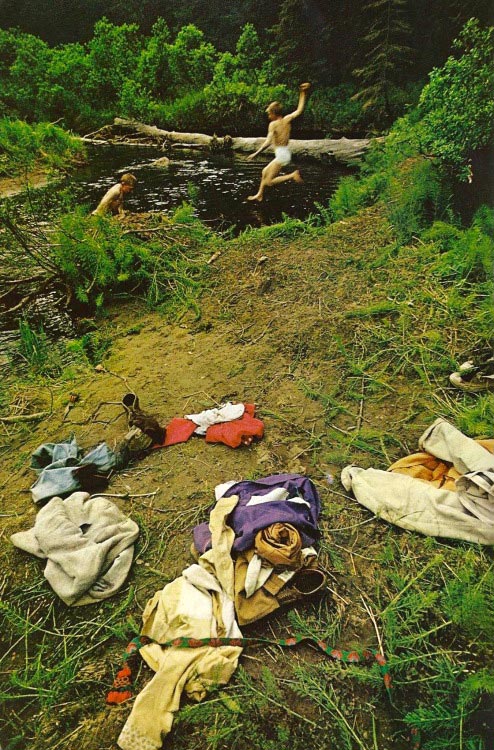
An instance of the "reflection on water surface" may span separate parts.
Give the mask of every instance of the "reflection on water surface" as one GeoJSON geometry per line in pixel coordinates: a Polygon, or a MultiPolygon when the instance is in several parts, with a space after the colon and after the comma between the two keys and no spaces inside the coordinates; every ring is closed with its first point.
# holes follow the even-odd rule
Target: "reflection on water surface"
{"type": "Polygon", "coordinates": [[[245,157],[220,155],[204,155],[189,150],[172,151],[170,167],[162,169],[151,166],[151,162],[164,156],[158,149],[120,146],[114,147],[91,147],[89,164],[72,178],[79,185],[82,201],[93,208],[108,188],[115,183],[124,171],[131,171],[138,179],[138,188],[126,199],[125,208],[132,211],[164,210],[170,212],[192,196],[198,217],[218,228],[235,225],[238,229],[275,223],[285,214],[291,217],[304,218],[315,209],[316,202],[325,205],[334,191],[341,176],[350,172],[343,167],[330,167],[307,161],[293,161],[294,168],[300,168],[305,184],[285,183],[267,190],[263,204],[246,202],[246,197],[257,191],[262,169],[269,159],[261,157],[249,162],[245,157]]]}

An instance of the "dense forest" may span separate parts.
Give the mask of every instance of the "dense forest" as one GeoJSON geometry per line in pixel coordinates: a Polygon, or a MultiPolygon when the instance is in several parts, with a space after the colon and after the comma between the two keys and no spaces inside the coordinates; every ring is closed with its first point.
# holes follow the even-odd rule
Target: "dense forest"
{"type": "Polygon", "coordinates": [[[0,107],[6,115],[32,121],[61,119],[61,124],[81,132],[102,126],[116,115],[134,116],[169,128],[236,134],[258,134],[265,128],[263,109],[267,100],[280,99],[290,106],[296,100],[295,84],[309,79],[314,85],[310,108],[298,127],[302,132],[333,136],[362,134],[384,129],[416,101],[431,69],[442,64],[450,52],[452,40],[472,15],[483,24],[489,22],[490,0],[473,0],[467,4],[452,0],[432,3],[397,0],[366,0],[350,3],[338,0],[327,3],[302,0],[285,0],[281,3],[246,0],[225,5],[219,1],[170,4],[156,0],[108,4],[97,0],[89,2],[6,1],[1,21],[0,42],[0,107]]]}

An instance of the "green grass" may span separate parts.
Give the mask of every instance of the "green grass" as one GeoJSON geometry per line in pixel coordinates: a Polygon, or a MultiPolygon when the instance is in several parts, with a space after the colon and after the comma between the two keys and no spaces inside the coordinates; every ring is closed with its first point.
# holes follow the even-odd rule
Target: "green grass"
{"type": "Polygon", "coordinates": [[[64,170],[83,160],[85,151],[82,142],[60,128],[49,123],[39,123],[35,125],[31,125],[19,120],[13,120],[3,117],[0,121],[0,174],[9,177],[24,174],[38,166],[52,171],[57,170],[64,170]]]}

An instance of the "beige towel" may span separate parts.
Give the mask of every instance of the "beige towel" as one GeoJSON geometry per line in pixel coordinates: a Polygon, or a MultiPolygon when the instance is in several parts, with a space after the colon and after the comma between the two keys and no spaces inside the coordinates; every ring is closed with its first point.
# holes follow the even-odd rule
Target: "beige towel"
{"type": "Polygon", "coordinates": [[[47,561],[44,574],[53,589],[66,604],[78,606],[98,602],[115,594],[125,581],[133,559],[134,543],[140,532],[137,524],[121,512],[116,505],[106,498],[98,497],[91,498],[86,492],[75,492],[64,500],[58,497],[53,498],[38,513],[32,530],[13,534],[10,539],[14,545],[47,561]]]}

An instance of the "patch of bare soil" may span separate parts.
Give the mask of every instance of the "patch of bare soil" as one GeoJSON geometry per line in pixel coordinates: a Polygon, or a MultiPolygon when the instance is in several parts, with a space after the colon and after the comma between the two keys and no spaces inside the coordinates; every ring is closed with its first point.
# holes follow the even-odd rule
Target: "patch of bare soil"
{"type": "Polygon", "coordinates": [[[0,177],[0,198],[5,198],[17,195],[24,191],[28,187],[32,189],[44,187],[51,181],[52,177],[44,169],[36,169],[28,174],[15,177],[0,177]]]}
{"type": "MultiPolygon", "coordinates": [[[[390,242],[390,228],[375,210],[320,234],[262,241],[250,238],[230,243],[213,265],[212,288],[201,298],[202,319],[174,325],[132,303],[112,310],[103,325],[114,339],[111,355],[104,363],[107,371],[83,375],[76,382],[58,383],[39,393],[33,408],[54,408],[49,417],[26,426],[3,425],[4,434],[0,480],[1,568],[9,573],[2,597],[6,598],[28,579],[41,580],[43,564],[12,547],[8,535],[33,526],[36,510],[27,491],[35,476],[28,466],[31,452],[44,441],[58,442],[74,432],[85,449],[105,439],[112,447],[126,432],[126,417],[118,404],[106,404],[92,417],[100,402],[118,402],[129,389],[138,394],[142,409],[156,415],[161,423],[228,400],[254,402],[266,428],[263,441],[235,450],[194,437],[186,443],[155,451],[111,479],[109,490],[118,506],[140,523],[141,534],[128,585],[115,600],[116,607],[133,591],[121,622],[131,617],[137,622],[148,598],[188,566],[192,527],[208,517],[216,483],[291,471],[309,475],[318,487],[323,505],[321,562],[333,571],[324,609],[307,610],[308,619],[324,612],[339,621],[340,646],[376,646],[373,623],[355,601],[373,578],[377,554],[389,530],[384,524],[370,521],[369,514],[344,494],[337,482],[329,486],[326,475],[339,473],[337,436],[358,431],[363,423],[378,430],[408,414],[415,393],[399,380],[376,399],[367,399],[360,376],[343,375],[341,341],[359,350],[358,325],[344,314],[372,297],[380,281],[361,271],[358,263],[390,242]],[[81,397],[63,422],[64,406],[73,390],[81,397]]],[[[77,699],[28,721],[22,747],[27,749],[79,747],[84,750],[116,748],[116,737],[131,707],[105,708],[104,699],[125,643],[125,635],[115,636],[87,660],[92,681],[82,684],[77,699]]],[[[325,658],[307,647],[285,653],[255,649],[241,661],[255,679],[263,662],[276,674],[284,676],[291,665],[325,658]]],[[[331,730],[317,707],[287,689],[283,702],[319,727],[309,740],[315,750],[330,747],[331,730]]],[[[341,680],[341,693],[349,707],[363,705],[378,687],[341,680]]],[[[249,632],[283,638],[291,628],[284,612],[265,622],[258,622],[249,632]]],[[[214,747],[200,731],[187,741],[177,732],[166,746],[180,748],[214,747]]],[[[408,422],[401,424],[397,438],[405,448],[412,444],[419,428],[408,422]]],[[[82,615],[55,605],[62,622],[82,615]]],[[[84,617],[97,620],[99,607],[85,607],[84,617]]],[[[385,721],[379,730],[385,747],[391,747],[385,721]]],[[[41,586],[46,602],[54,598],[46,583],[41,586]]],[[[397,544],[406,546],[408,537],[396,533],[397,544]]],[[[371,732],[368,716],[361,719],[366,733],[371,732]]],[[[273,721],[283,721],[283,713],[275,710],[273,721]]],[[[366,454],[357,456],[368,465],[373,458],[366,454]]],[[[399,444],[391,455],[394,459],[401,450],[399,444]]]]}

